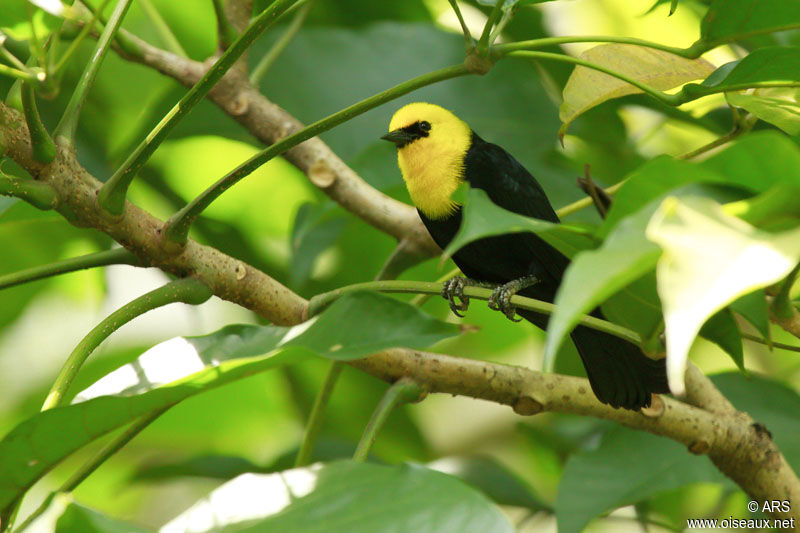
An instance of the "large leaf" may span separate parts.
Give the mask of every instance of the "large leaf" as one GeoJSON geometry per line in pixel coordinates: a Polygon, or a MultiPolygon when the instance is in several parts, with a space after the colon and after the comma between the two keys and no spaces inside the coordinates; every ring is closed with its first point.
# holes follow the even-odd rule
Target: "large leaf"
{"type": "Polygon", "coordinates": [[[741,90],[765,82],[775,84],[796,86],[800,85],[800,47],[782,46],[775,46],[756,49],[742,59],[722,66],[700,84],[688,84],[681,90],[685,95],[695,98],[711,93],[741,90]]]}
{"type": "Polygon", "coordinates": [[[636,431],[621,427],[613,427],[604,435],[601,445],[595,450],[579,452],[571,456],[566,465],[558,490],[555,507],[559,533],[578,533],[584,530],[591,519],[609,510],[643,501],[656,494],[692,483],[712,481],[726,482],[724,477],[705,456],[692,455],[679,443],[641,431],[636,431]]]}
{"type": "Polygon", "coordinates": [[[779,31],[800,26],[800,3],[793,1],[784,1],[766,2],[762,0],[714,0],[701,24],[701,33],[703,40],[713,43],[724,42],[748,37],[753,35],[779,31]]]}
{"type": "Polygon", "coordinates": [[[484,496],[455,478],[417,465],[386,466],[348,461],[342,461],[266,475],[245,474],[223,485],[162,528],[160,533],[175,533],[215,531],[290,531],[294,533],[387,533],[412,530],[416,533],[512,533],[513,528],[495,506],[484,496]]]}
{"type": "Polygon", "coordinates": [[[491,201],[485,191],[471,187],[468,192],[461,227],[443,253],[443,258],[448,258],[459,249],[473,241],[493,235],[526,232],[534,233],[569,257],[582,249],[590,247],[592,242],[589,236],[591,232],[586,228],[572,224],[559,224],[520,215],[506,210],[491,201]]]}
{"type": "Polygon", "coordinates": [[[555,299],[555,310],[549,322],[545,350],[545,369],[551,369],[557,352],[564,339],[577,324],[581,316],[589,312],[610,296],[643,275],[655,266],[661,251],[658,246],[647,240],[643,231],[654,209],[645,208],[635,215],[624,219],[597,250],[584,251],[577,255],[568,267],[555,299]]]}
{"type": "Polygon", "coordinates": [[[508,469],[493,458],[486,456],[454,456],[442,458],[427,465],[428,467],[457,477],[479,489],[498,504],[528,508],[532,511],[550,510],[550,506],[545,503],[508,469]]]}
{"type": "Polygon", "coordinates": [[[742,344],[741,333],[731,310],[726,307],[710,317],[703,325],[698,334],[702,337],[715,343],[729,355],[737,366],[743,371],[745,370],[743,348],[742,344]]]}
{"type": "MultiPolygon", "coordinates": [[[[579,57],[584,60],[622,74],[660,90],[667,90],[693,80],[705,78],[714,71],[714,66],[702,58],[691,60],[659,50],[626,44],[602,44],[585,51],[579,57]]],[[[559,109],[559,117],[563,123],[559,131],[562,135],[574,119],[587,110],[608,100],[630,94],[641,93],[640,89],[618,78],[584,66],[576,66],[563,91],[563,101],[559,109]]]]}
{"type": "Polygon", "coordinates": [[[776,126],[790,135],[800,135],[800,89],[794,88],[765,88],[756,90],[751,93],[730,92],[725,94],[730,105],[742,108],[759,118],[776,126]]]}
{"type": "Polygon", "coordinates": [[[17,498],[60,460],[91,441],[145,414],[175,405],[184,399],[204,391],[301,358],[305,354],[312,353],[340,360],[358,358],[382,349],[399,346],[423,347],[437,340],[456,334],[457,326],[432,319],[408,304],[372,293],[355,293],[336,301],[322,315],[292,328],[272,326],[230,326],[208,336],[173,339],[146,353],[139,360],[108,375],[81,395],[83,402],[42,412],[17,425],[0,443],[0,505],[4,519],[17,498]],[[95,396],[109,393],[120,394],[116,396],[95,396]]]}
{"type": "Polygon", "coordinates": [[[648,225],[647,236],[664,250],[657,267],[658,289],[664,309],[667,346],[667,370],[670,388],[676,395],[684,392],[683,378],[691,345],[700,328],[709,317],[744,294],[776,282],[785,277],[800,260],[800,228],[774,234],[765,233],[726,213],[718,203],[706,198],[687,198],[680,200],[672,197],[665,200],[648,225]]]}
{"type": "Polygon", "coordinates": [[[704,169],[717,173],[730,183],[741,186],[756,192],[761,192],[776,184],[781,183],[800,187],[800,148],[785,135],[772,131],[752,133],[738,140],[728,148],[710,157],[699,165],[704,169]]]}
{"type": "Polygon", "coordinates": [[[606,235],[624,218],[638,211],[647,204],[657,199],[670,191],[692,183],[718,183],[725,182],[725,178],[720,174],[687,162],[674,159],[668,156],[659,156],[645,163],[627,176],[624,184],[616,194],[610,210],[599,231],[600,235],[606,235]]]}
{"type": "Polygon", "coordinates": [[[763,290],[756,290],[740,297],[730,304],[730,309],[743,317],[766,339],[770,338],[769,307],[768,306],[766,296],[763,290]]]}

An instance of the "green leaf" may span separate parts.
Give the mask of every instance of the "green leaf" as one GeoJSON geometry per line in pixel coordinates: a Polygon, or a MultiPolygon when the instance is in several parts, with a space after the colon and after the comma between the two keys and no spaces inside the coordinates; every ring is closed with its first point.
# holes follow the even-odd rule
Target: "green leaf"
{"type": "Polygon", "coordinates": [[[800,223],[800,187],[792,184],[777,183],[762,193],[747,199],[725,204],[724,209],[727,213],[736,216],[757,227],[771,231],[781,230],[796,226],[800,223]]]}
{"type": "Polygon", "coordinates": [[[550,506],[544,502],[507,468],[490,456],[459,456],[445,457],[427,465],[430,468],[457,477],[480,490],[497,504],[527,508],[533,511],[551,510],[550,506]]]}
{"type": "MultiPolygon", "coordinates": [[[[580,59],[602,66],[660,90],[667,90],[693,80],[705,78],[714,71],[714,66],[704,59],[688,59],[659,50],[626,44],[602,44],[587,50],[579,55],[580,59]]],[[[575,118],[589,109],[611,99],[643,92],[638,88],[620,79],[584,66],[576,66],[563,91],[563,100],[559,110],[559,117],[563,123],[559,131],[562,136],[575,118]]]]}
{"type": "Polygon", "coordinates": [[[800,419],[797,415],[800,410],[800,395],[785,384],[766,377],[755,374],[746,377],[737,372],[732,372],[711,376],[711,380],[725,397],[730,400],[738,410],[746,412],[758,423],[764,424],[772,434],[773,440],[795,472],[800,470],[800,419]]]}
{"type": "Polygon", "coordinates": [[[655,266],[661,252],[659,248],[645,237],[644,230],[654,208],[646,208],[638,213],[623,220],[597,250],[584,251],[577,255],[568,267],[555,299],[555,310],[549,322],[544,357],[544,369],[551,369],[557,352],[564,339],[577,324],[581,316],[589,312],[606,299],[636,279],[641,277],[655,266]]]}
{"type": "Polygon", "coordinates": [[[555,507],[559,533],[580,533],[592,519],[609,510],[643,501],[659,493],[697,482],[727,482],[706,457],[691,454],[679,443],[641,431],[636,431],[621,427],[614,427],[605,434],[599,447],[595,450],[579,452],[571,456],[566,465],[558,490],[555,507]]]}
{"type": "Polygon", "coordinates": [[[234,325],[203,337],[176,338],[161,344],[145,353],[135,362],[109,374],[79,395],[79,403],[38,413],[15,427],[0,443],[0,507],[3,519],[26,489],[65,457],[91,441],[145,414],[177,404],[184,399],[210,389],[286,363],[297,362],[308,352],[335,359],[355,359],[389,347],[408,346],[419,348],[457,333],[457,326],[432,319],[414,307],[394,299],[372,293],[356,293],[337,300],[321,315],[295,327],[234,325]]]}
{"type": "Polygon", "coordinates": [[[667,371],[671,391],[679,396],[684,390],[683,377],[690,347],[701,326],[712,315],[744,294],[776,282],[785,277],[800,260],[800,228],[774,234],[765,233],[741,220],[727,214],[719,204],[707,198],[685,198],[680,200],[671,196],[664,201],[649,223],[646,236],[661,246],[664,252],[657,264],[658,291],[664,308],[667,345],[667,371]]]}
{"type": "Polygon", "coordinates": [[[727,180],[720,174],[688,162],[674,159],[668,156],[658,156],[642,165],[626,177],[626,182],[615,195],[611,208],[598,233],[602,236],[608,235],[615,226],[624,218],[638,211],[644,206],[661,197],[670,191],[692,183],[723,183],[727,180]]]}
{"type": "Polygon", "coordinates": [[[710,157],[699,165],[704,169],[725,177],[726,181],[746,188],[756,192],[761,192],[776,184],[785,184],[800,187],[800,149],[789,137],[774,131],[752,133],[743,137],[724,150],[710,157]]]}
{"type": "Polygon", "coordinates": [[[484,237],[512,233],[530,232],[538,235],[544,240],[569,257],[578,251],[591,246],[590,231],[583,227],[572,224],[559,224],[520,215],[506,210],[491,201],[485,191],[471,187],[466,194],[466,203],[461,227],[442,255],[444,261],[459,249],[468,244],[484,237]]]}
{"type": "Polygon", "coordinates": [[[39,0],[3,0],[3,8],[0,12],[0,30],[16,40],[26,40],[32,38],[32,24],[36,29],[36,35],[42,42],[62,22],[60,17],[72,18],[76,15],[72,8],[63,4],[58,0],[43,1],[39,0]]]}
{"type": "Polygon", "coordinates": [[[703,40],[712,43],[720,43],[740,39],[754,35],[773,32],[800,27],[800,4],[792,1],[765,2],[761,0],[714,0],[701,23],[701,33],[703,40]]]}
{"type": "Polygon", "coordinates": [[[103,514],[97,511],[73,502],[67,507],[62,515],[58,519],[56,523],[55,533],[146,533],[153,530],[126,522],[119,521],[103,514]]]}
{"type": "Polygon", "coordinates": [[[745,371],[743,350],[741,334],[731,310],[726,308],[721,310],[713,315],[704,323],[699,332],[700,336],[716,344],[730,356],[740,370],[745,371]]]}
{"type": "Polygon", "coordinates": [[[341,461],[271,474],[246,474],[224,484],[185,512],[161,528],[160,533],[183,533],[191,526],[192,531],[235,531],[239,532],[274,531],[344,533],[388,533],[400,531],[411,531],[418,533],[512,533],[513,528],[495,505],[479,492],[453,477],[416,465],[387,466],[349,461],[341,461]]]}
{"type": "Polygon", "coordinates": [[[800,85],[800,47],[782,46],[775,46],[756,49],[741,60],[729,63],[720,67],[700,84],[687,84],[681,91],[688,97],[695,98],[708,94],[726,91],[736,91],[755,86],[761,83],[767,83],[796,86],[800,85]]]}
{"type": "Polygon", "coordinates": [[[743,317],[761,334],[764,339],[770,339],[770,333],[769,310],[765,294],[763,290],[756,290],[740,297],[730,304],[730,309],[743,317]]]}
{"type": "Polygon", "coordinates": [[[726,97],[729,104],[733,106],[743,108],[757,117],[776,126],[788,134],[793,136],[800,135],[800,89],[792,88],[765,88],[756,90],[751,93],[727,92],[726,97]]]}
{"type": "Polygon", "coordinates": [[[321,254],[331,246],[341,235],[347,221],[341,216],[333,218],[325,208],[315,203],[304,203],[297,211],[291,235],[292,259],[290,274],[293,286],[302,286],[310,277],[317,260],[321,254]]]}

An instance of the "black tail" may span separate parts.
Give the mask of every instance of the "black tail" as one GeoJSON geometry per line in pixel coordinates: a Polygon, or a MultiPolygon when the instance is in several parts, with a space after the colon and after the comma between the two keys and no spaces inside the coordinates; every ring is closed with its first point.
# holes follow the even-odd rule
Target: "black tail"
{"type": "MultiPolygon", "coordinates": [[[[634,410],[649,406],[651,401],[651,393],[669,393],[666,374],[665,359],[653,360],[644,355],[636,345],[615,336],[585,327],[579,326],[572,332],[571,337],[577,348],[581,358],[593,391],[599,400],[616,408],[621,407],[634,410]]],[[[547,317],[525,310],[517,310],[520,315],[541,328],[546,328],[547,317]]]]}

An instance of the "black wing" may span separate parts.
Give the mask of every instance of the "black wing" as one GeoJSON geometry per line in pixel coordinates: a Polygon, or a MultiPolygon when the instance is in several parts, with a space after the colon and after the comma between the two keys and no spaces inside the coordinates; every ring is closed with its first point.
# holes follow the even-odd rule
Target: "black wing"
{"type": "MultiPolygon", "coordinates": [[[[494,144],[486,142],[473,132],[472,144],[466,155],[465,166],[465,178],[472,187],[483,189],[494,203],[510,211],[526,216],[553,222],[560,222],[541,186],[531,174],[512,156],[502,148],[494,144]]],[[[515,249],[514,253],[524,255],[524,260],[530,265],[531,273],[540,277],[548,277],[555,285],[559,284],[569,261],[563,254],[532,233],[521,233],[514,236],[515,249]]]]}

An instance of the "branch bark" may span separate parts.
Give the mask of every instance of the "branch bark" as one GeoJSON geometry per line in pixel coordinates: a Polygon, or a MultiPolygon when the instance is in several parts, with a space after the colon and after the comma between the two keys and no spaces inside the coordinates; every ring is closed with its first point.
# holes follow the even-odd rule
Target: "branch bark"
{"type": "MultiPolygon", "coordinates": [[[[388,382],[407,377],[425,386],[429,391],[467,396],[511,406],[520,415],[531,415],[545,411],[580,414],[613,420],[630,427],[648,431],[680,442],[695,454],[707,454],[716,466],[757,501],[780,500],[800,501],[800,482],[766,431],[746,414],[734,410],[699,372],[690,375],[690,399],[701,408],[669,398],[659,398],[663,408],[641,413],[615,409],[597,402],[586,379],[535,372],[524,368],[405,349],[393,349],[350,363],[356,367],[388,382]]],[[[178,254],[165,245],[159,233],[162,222],[135,205],[127,205],[124,216],[117,218],[106,216],[97,204],[96,196],[100,183],[83,168],[69,149],[59,145],[56,158],[49,165],[34,160],[27,124],[20,113],[0,103],[0,146],[6,147],[6,154],[38,180],[52,187],[58,196],[56,208],[67,220],[80,227],[92,227],[106,233],[141,258],[144,264],[155,266],[179,276],[194,275],[206,283],[216,295],[252,310],[274,323],[292,325],[302,321],[308,302],[264,273],[234,258],[191,240],[178,254]]],[[[774,511],[775,517],[800,519],[800,505],[789,511],[774,511]]]]}

